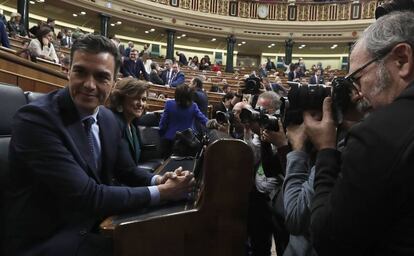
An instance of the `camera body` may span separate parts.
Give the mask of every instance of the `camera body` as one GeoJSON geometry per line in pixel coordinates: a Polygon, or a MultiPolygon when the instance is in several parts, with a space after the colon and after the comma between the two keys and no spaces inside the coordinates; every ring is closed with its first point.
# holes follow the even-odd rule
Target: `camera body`
{"type": "Polygon", "coordinates": [[[250,94],[255,95],[260,94],[261,80],[260,78],[254,76],[250,76],[244,80],[244,86],[242,92],[244,94],[250,94]]]}
{"type": "Polygon", "coordinates": [[[272,131],[279,131],[279,124],[278,122],[279,118],[275,115],[273,115],[267,114],[265,110],[259,108],[255,109],[247,108],[243,108],[240,114],[240,119],[242,123],[247,124],[253,122],[258,122],[260,126],[264,129],[272,131]]]}
{"type": "Polygon", "coordinates": [[[287,97],[282,97],[282,104],[281,108],[282,120],[285,127],[291,124],[301,124],[303,121],[303,112],[309,110],[317,110],[322,111],[322,107],[324,99],[329,96],[332,96],[332,103],[333,117],[337,124],[343,123],[343,114],[347,109],[351,103],[352,85],[349,81],[342,77],[340,77],[333,80],[331,87],[323,85],[303,85],[299,83],[290,83],[291,87],[287,97]]]}
{"type": "Polygon", "coordinates": [[[234,113],[231,111],[225,112],[221,111],[217,111],[216,114],[216,119],[219,124],[222,124],[233,123],[234,119],[234,113]]]}

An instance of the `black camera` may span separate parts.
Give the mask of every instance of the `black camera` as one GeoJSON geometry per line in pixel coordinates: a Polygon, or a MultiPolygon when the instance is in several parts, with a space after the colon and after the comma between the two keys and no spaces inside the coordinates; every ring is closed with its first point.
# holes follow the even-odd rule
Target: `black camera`
{"type": "Polygon", "coordinates": [[[261,81],[261,79],[255,76],[249,76],[249,77],[245,79],[244,84],[242,91],[243,94],[251,94],[255,95],[260,93],[261,81]]]}
{"type": "Polygon", "coordinates": [[[332,103],[333,117],[337,124],[343,123],[343,114],[347,109],[351,103],[352,83],[343,77],[340,77],[333,80],[331,88],[323,85],[311,85],[291,84],[291,88],[287,97],[282,98],[282,104],[281,108],[282,120],[285,127],[291,124],[301,124],[303,121],[303,112],[307,110],[317,110],[322,111],[323,100],[328,96],[332,96],[332,103]]]}
{"type": "Polygon", "coordinates": [[[216,114],[216,119],[219,124],[227,124],[228,122],[233,123],[234,117],[234,115],[232,111],[225,112],[221,111],[217,111],[216,114]]]}
{"type": "Polygon", "coordinates": [[[264,129],[272,131],[279,131],[279,128],[278,117],[274,115],[267,114],[265,110],[261,109],[259,109],[243,108],[240,114],[240,119],[243,124],[254,122],[258,122],[260,126],[264,129]]]}

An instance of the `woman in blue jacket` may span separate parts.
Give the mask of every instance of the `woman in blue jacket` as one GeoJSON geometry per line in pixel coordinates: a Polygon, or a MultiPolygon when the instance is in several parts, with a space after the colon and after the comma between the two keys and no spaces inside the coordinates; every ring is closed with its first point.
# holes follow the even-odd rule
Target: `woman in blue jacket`
{"type": "Polygon", "coordinates": [[[194,129],[196,122],[205,126],[208,120],[198,107],[192,100],[192,92],[191,88],[187,85],[181,85],[176,88],[175,93],[175,99],[166,101],[163,114],[162,114],[159,126],[160,128],[160,134],[162,138],[163,144],[163,155],[165,159],[171,154],[176,132],[185,130],[189,128],[193,128],[194,129]]]}

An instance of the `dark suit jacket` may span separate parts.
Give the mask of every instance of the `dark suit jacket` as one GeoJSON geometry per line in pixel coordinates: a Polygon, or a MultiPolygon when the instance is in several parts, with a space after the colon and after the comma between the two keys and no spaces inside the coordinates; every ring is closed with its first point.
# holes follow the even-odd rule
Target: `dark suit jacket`
{"type": "Polygon", "coordinates": [[[186,56],[182,53],[181,53],[177,56],[179,56],[179,63],[180,63],[185,66],[189,65],[188,64],[188,62],[186,56]]]}
{"type": "Polygon", "coordinates": [[[313,235],[313,244],[319,256],[330,255],[391,255],[395,256],[406,255],[414,255],[414,188],[413,184],[414,176],[414,129],[414,82],[390,104],[374,111],[364,120],[351,128],[346,139],[346,145],[342,153],[332,149],[324,149],[318,152],[314,185],[315,192],[312,203],[311,229],[313,235]]]}
{"type": "Polygon", "coordinates": [[[137,119],[132,122],[132,129],[135,129],[134,134],[135,132],[135,136],[128,131],[127,123],[125,119],[122,114],[122,113],[117,112],[113,112],[118,122],[120,128],[122,132],[122,137],[124,141],[128,144],[129,151],[136,165],[138,165],[138,163],[140,158],[141,150],[139,139],[139,132],[137,126],[137,119]]]}
{"type": "Polygon", "coordinates": [[[160,75],[160,76],[164,83],[165,84],[163,85],[168,84],[168,73],[169,71],[172,72],[172,69],[168,70],[167,71],[166,69],[162,71],[160,75]]]}
{"type": "Polygon", "coordinates": [[[149,81],[153,83],[153,84],[164,85],[165,85],[165,84],[162,78],[161,79],[157,72],[158,71],[152,70],[149,77],[149,81]]]}
{"type": "Polygon", "coordinates": [[[207,117],[208,117],[207,111],[208,109],[208,97],[206,93],[204,91],[200,90],[195,90],[193,99],[194,101],[197,105],[202,113],[207,117]]]}
{"type": "Polygon", "coordinates": [[[70,44],[68,41],[68,37],[63,37],[61,40],[61,46],[64,46],[71,47],[73,43],[73,39],[74,38],[70,37],[70,44]]]}
{"type": "Polygon", "coordinates": [[[312,75],[310,79],[309,84],[324,84],[324,79],[322,75],[318,77],[320,78],[316,79],[318,78],[314,75],[312,75]]]}
{"type": "Polygon", "coordinates": [[[6,237],[7,255],[82,255],[78,248],[94,228],[106,217],[146,206],[150,203],[150,193],[147,187],[132,187],[118,186],[119,182],[132,186],[149,185],[152,177],[149,173],[138,171],[128,151],[128,146],[121,140],[121,132],[113,113],[101,106],[97,117],[100,133],[102,168],[100,172],[95,169],[88,146],[88,141],[77,110],[70,96],[67,88],[51,93],[41,99],[21,108],[14,117],[9,154],[11,171],[10,184],[6,198],[7,212],[6,237]]]}
{"type": "Polygon", "coordinates": [[[140,74],[142,73],[146,81],[150,80],[146,71],[143,63],[141,59],[137,59],[137,61],[136,62],[128,58],[124,60],[121,72],[124,76],[125,77],[131,76],[135,78],[139,78],[140,74]]]}

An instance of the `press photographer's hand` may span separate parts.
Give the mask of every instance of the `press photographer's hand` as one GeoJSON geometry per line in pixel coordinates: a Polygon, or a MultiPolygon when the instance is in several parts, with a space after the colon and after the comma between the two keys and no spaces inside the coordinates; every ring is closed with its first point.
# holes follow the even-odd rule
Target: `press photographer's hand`
{"type": "Polygon", "coordinates": [[[307,136],[305,132],[305,126],[303,122],[302,124],[298,125],[289,125],[287,128],[287,137],[290,143],[293,150],[298,151],[304,151],[305,147],[305,142],[307,138],[307,136]]]}
{"type": "Polygon", "coordinates": [[[264,141],[268,142],[279,148],[287,145],[288,143],[285,132],[284,132],[282,124],[280,120],[278,120],[279,126],[279,131],[263,130],[262,133],[261,140],[264,141]]]}
{"type": "Polygon", "coordinates": [[[322,120],[320,120],[316,117],[312,115],[310,111],[305,111],[303,116],[304,118],[305,131],[308,137],[311,141],[317,150],[321,150],[327,148],[336,148],[336,126],[332,114],[332,97],[326,97],[323,103],[323,107],[322,120]]]}

